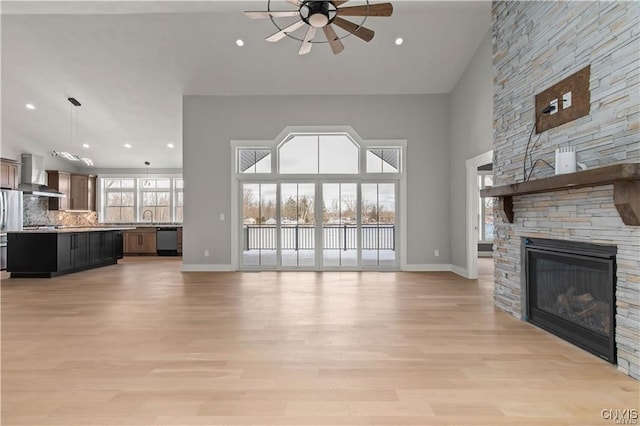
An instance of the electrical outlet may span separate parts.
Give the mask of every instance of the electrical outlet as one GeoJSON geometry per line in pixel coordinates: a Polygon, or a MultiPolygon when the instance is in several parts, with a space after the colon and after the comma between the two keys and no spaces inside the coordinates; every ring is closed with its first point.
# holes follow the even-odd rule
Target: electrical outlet
{"type": "Polygon", "coordinates": [[[551,100],[550,104],[551,108],[550,115],[556,114],[558,111],[558,98],[551,100]]]}
{"type": "Polygon", "coordinates": [[[209,250],[204,250],[204,257],[209,257],[209,250]]]}
{"type": "Polygon", "coordinates": [[[562,102],[562,108],[565,109],[570,108],[572,104],[572,92],[570,91],[563,95],[562,102]]]}
{"type": "Polygon", "coordinates": [[[434,255],[437,257],[439,257],[440,254],[439,249],[435,249],[434,251],[434,255]]]}

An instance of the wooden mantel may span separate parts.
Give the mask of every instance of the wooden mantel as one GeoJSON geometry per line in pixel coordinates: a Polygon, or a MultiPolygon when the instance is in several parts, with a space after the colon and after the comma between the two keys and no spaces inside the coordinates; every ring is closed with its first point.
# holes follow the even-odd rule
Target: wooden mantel
{"type": "Polygon", "coordinates": [[[518,195],[534,194],[586,187],[614,184],[614,203],[624,223],[631,226],[640,226],[640,163],[624,163],[587,170],[574,173],[558,175],[547,178],[501,186],[491,187],[481,190],[481,197],[499,197],[498,207],[502,218],[509,223],[513,223],[514,218],[512,197],[518,195]]]}

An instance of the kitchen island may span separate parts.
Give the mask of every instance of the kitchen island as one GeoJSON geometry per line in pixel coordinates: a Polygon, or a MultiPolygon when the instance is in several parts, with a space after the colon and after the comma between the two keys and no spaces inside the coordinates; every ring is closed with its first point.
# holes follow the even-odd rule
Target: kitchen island
{"type": "Polygon", "coordinates": [[[131,227],[90,227],[84,228],[39,229],[8,232],[7,257],[7,271],[11,273],[11,278],[46,278],[114,264],[123,257],[123,231],[131,227]]]}

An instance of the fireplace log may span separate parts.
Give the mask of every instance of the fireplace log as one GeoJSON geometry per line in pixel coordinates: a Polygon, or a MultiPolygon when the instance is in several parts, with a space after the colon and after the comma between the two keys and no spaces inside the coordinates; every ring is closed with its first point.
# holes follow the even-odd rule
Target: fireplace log
{"type": "Polygon", "coordinates": [[[571,306],[571,301],[572,301],[575,290],[572,286],[566,292],[557,296],[557,301],[560,306],[564,309],[567,314],[570,314],[574,312],[574,310],[571,306]]]}
{"type": "Polygon", "coordinates": [[[601,314],[609,314],[609,306],[607,303],[600,301],[595,301],[592,306],[578,313],[578,316],[583,319],[596,315],[601,314]]]}
{"type": "Polygon", "coordinates": [[[590,302],[594,300],[593,296],[589,293],[584,293],[584,294],[573,297],[575,298],[573,299],[579,302],[584,302],[582,303],[590,302]]]}

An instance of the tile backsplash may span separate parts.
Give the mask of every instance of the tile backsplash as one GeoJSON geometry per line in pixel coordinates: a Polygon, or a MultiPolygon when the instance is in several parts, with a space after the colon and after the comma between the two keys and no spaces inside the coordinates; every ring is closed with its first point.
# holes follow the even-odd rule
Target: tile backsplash
{"type": "Polygon", "coordinates": [[[48,198],[42,197],[29,196],[25,195],[23,203],[23,226],[30,226],[51,225],[66,226],[93,226],[98,224],[97,213],[92,211],[82,212],[72,212],[48,210],[48,198]]]}

